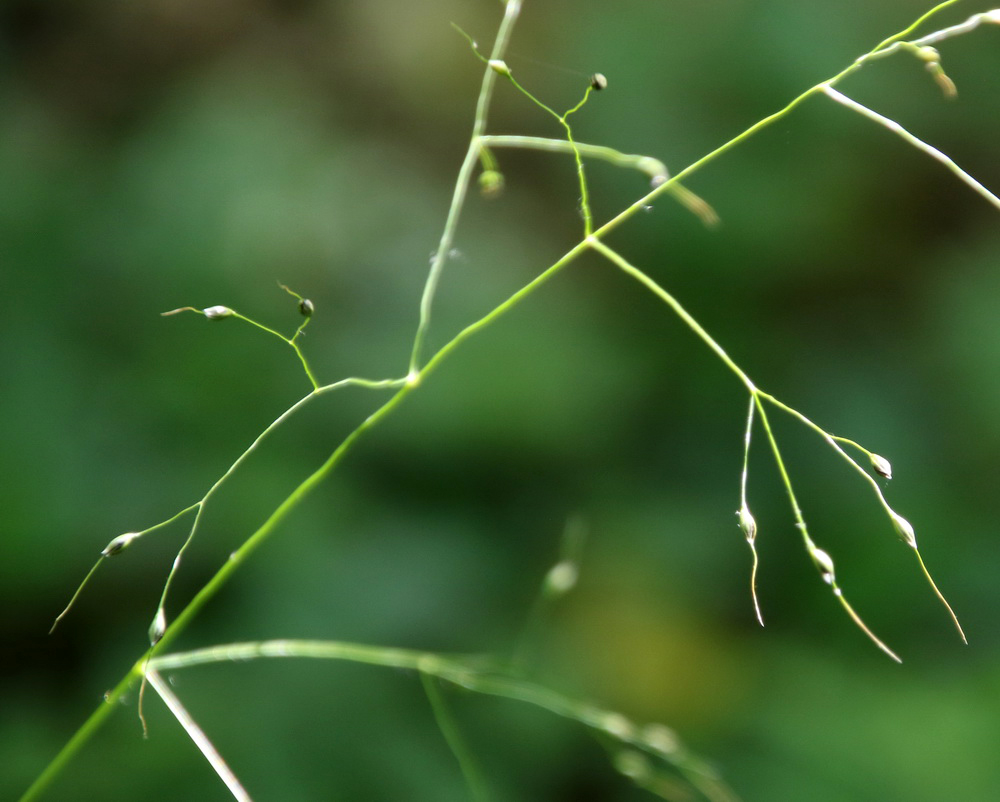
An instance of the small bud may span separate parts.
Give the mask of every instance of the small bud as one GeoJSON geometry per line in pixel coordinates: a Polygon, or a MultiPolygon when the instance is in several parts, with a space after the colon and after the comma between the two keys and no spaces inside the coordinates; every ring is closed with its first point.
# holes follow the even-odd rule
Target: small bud
{"type": "Polygon", "coordinates": [[[636,782],[641,784],[647,781],[652,773],[648,759],[641,752],[631,749],[619,751],[614,758],[615,768],[621,773],[636,782]]]}
{"type": "Polygon", "coordinates": [[[595,91],[599,91],[605,89],[608,84],[607,78],[602,73],[594,73],[590,79],[590,86],[595,91]]]}
{"type": "Polygon", "coordinates": [[[301,315],[306,318],[310,318],[314,311],[314,305],[312,301],[303,297],[298,303],[298,307],[301,315]]]}
{"type": "Polygon", "coordinates": [[[481,194],[484,198],[494,198],[499,196],[502,192],[504,185],[504,179],[503,174],[495,170],[485,170],[479,176],[478,181],[481,194]]]}
{"type": "Polygon", "coordinates": [[[148,632],[151,646],[155,646],[162,638],[167,627],[164,609],[160,607],[155,615],[148,632]]]}
{"type": "Polygon", "coordinates": [[[834,576],[834,564],[832,559],[829,554],[822,550],[817,548],[813,548],[810,553],[814,561],[821,570],[823,580],[829,584],[832,584],[834,576]]]}
{"type": "Polygon", "coordinates": [[[927,46],[922,46],[915,51],[918,58],[928,64],[940,62],[940,55],[938,50],[933,47],[927,46]]]}
{"type": "Polygon", "coordinates": [[[755,540],[757,532],[757,524],[745,503],[737,513],[739,520],[739,525],[749,543],[753,544],[755,540]]]}
{"type": "Polygon", "coordinates": [[[204,316],[209,319],[221,319],[232,315],[234,311],[225,306],[217,305],[204,309],[203,312],[204,316]]]}
{"type": "Polygon", "coordinates": [[[675,732],[663,724],[649,724],[642,730],[641,737],[645,744],[663,756],[668,757],[677,753],[680,747],[680,742],[675,732]]]}
{"type": "Polygon", "coordinates": [[[140,533],[134,532],[128,532],[114,538],[102,552],[102,557],[109,557],[118,555],[123,551],[138,537],[140,533]]]}
{"type": "Polygon", "coordinates": [[[511,72],[504,60],[494,59],[488,62],[488,66],[495,72],[501,76],[510,77],[511,72]]]}
{"type": "Polygon", "coordinates": [[[558,596],[566,593],[574,587],[578,578],[577,566],[571,561],[563,560],[551,568],[544,580],[544,589],[547,596],[558,596]]]}
{"type": "Polygon", "coordinates": [[[894,527],[897,533],[911,548],[916,549],[917,547],[914,530],[912,526],[905,518],[890,510],[890,516],[894,527]]]}
{"type": "Polygon", "coordinates": [[[870,457],[872,467],[875,472],[887,480],[891,480],[892,476],[892,471],[890,462],[879,455],[872,453],[870,457]]]}
{"type": "Polygon", "coordinates": [[[601,715],[601,720],[598,726],[612,736],[621,740],[630,739],[634,737],[634,730],[632,725],[629,720],[619,713],[612,712],[608,712],[601,715]]]}

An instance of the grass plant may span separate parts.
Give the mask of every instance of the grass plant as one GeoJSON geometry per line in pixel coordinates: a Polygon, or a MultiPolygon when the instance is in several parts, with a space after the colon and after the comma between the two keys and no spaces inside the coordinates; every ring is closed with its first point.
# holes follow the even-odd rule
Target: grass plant
{"type": "MultiPolygon", "coordinates": [[[[752,551],[750,593],[756,620],[765,625],[758,593],[758,524],[751,511],[748,489],[750,447],[755,426],[766,440],[806,554],[846,615],[875,646],[897,663],[902,659],[869,626],[846,598],[829,544],[819,545],[811,533],[769,415],[780,412],[807,429],[848,464],[885,514],[885,532],[894,532],[913,552],[919,568],[965,642],[961,623],[924,564],[912,524],[890,505],[880,481],[889,482],[893,471],[889,461],[853,440],[831,433],[795,408],[760,388],[669,290],[607,243],[609,235],[668,194],[710,227],[720,222],[714,208],[681,183],[813,98],[826,99],[877,124],[938,161],[992,205],[1000,207],[1000,199],[939,150],[916,137],[893,120],[853,100],[839,88],[853,74],[893,55],[915,57],[947,97],[957,92],[934,45],[989,24],[1000,24],[1000,9],[974,14],[966,22],[912,37],[960,0],[942,2],[831,77],[803,91],[781,108],[672,175],[657,157],[625,154],[609,147],[578,142],[572,124],[582,114],[597,113],[595,93],[615,91],[600,74],[583,86],[579,101],[561,113],[520,82],[505,60],[523,4],[533,0],[505,0],[497,33],[487,52],[465,34],[472,55],[482,63],[482,76],[469,141],[420,301],[408,362],[400,375],[374,379],[351,377],[330,381],[316,375],[301,346],[303,333],[317,311],[307,297],[281,286],[296,301],[301,321],[289,337],[227,306],[186,307],[163,314],[197,313],[217,325],[245,324],[286,342],[299,362],[310,390],[262,431],[202,495],[161,522],[111,539],[53,627],[55,631],[100,565],[175,522],[190,518],[187,535],[170,566],[149,629],[149,645],[25,793],[22,801],[40,799],[50,784],[135,688],[149,686],[173,714],[236,800],[252,798],[239,779],[239,766],[230,767],[163,676],[164,672],[186,670],[203,664],[282,659],[345,661],[418,673],[436,721],[474,800],[492,800],[490,783],[451,710],[450,687],[536,706],[588,728],[608,750],[611,765],[652,794],[667,799],[731,800],[736,796],[708,764],[688,750],[673,731],[661,724],[640,724],[612,711],[564,695],[530,679],[529,638],[508,657],[451,655],[334,641],[292,639],[223,644],[179,652],[169,651],[176,639],[263,543],[278,535],[286,518],[339,469],[346,456],[446,365],[450,356],[587,254],[596,254],[609,266],[656,297],[722,362],[746,393],[747,409],[743,466],[739,476],[738,523],[752,551]],[[435,301],[453,250],[464,206],[477,184],[484,194],[501,193],[504,181],[498,152],[512,149],[531,150],[574,158],[581,225],[578,241],[554,262],[480,318],[462,328],[435,352],[427,354],[435,301]],[[179,612],[168,614],[171,591],[186,552],[196,544],[203,515],[218,490],[242,466],[268,436],[316,398],[351,386],[384,395],[355,427],[248,536],[179,612]],[[586,168],[591,159],[648,175],[650,190],[603,223],[595,220],[586,168]],[[553,122],[553,138],[490,133],[488,119],[493,96],[500,90],[516,93],[553,122]]],[[[543,581],[527,633],[545,620],[547,608],[572,589],[579,571],[582,536],[576,523],[569,525],[563,554],[543,581]]]]}

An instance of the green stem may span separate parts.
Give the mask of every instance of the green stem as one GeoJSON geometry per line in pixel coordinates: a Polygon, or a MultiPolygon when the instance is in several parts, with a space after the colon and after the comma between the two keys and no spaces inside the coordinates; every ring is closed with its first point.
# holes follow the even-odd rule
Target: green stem
{"type": "MultiPolygon", "coordinates": [[[[485,131],[487,112],[498,75],[488,64],[485,68],[477,101],[471,138],[457,178],[443,232],[433,259],[421,298],[419,321],[413,344],[408,373],[413,375],[419,372],[421,353],[430,323],[433,302],[445,263],[453,246],[454,238],[473,172],[479,157],[481,146],[480,137],[485,131]]],[[[501,59],[507,49],[514,25],[520,12],[521,0],[506,0],[505,13],[492,49],[491,59],[501,59]]]]}
{"type": "Polygon", "coordinates": [[[626,259],[597,238],[600,234],[600,230],[585,241],[589,246],[603,255],[625,273],[641,283],[669,306],[677,315],[721,360],[740,380],[752,394],[757,389],[746,373],[733,361],[722,347],[674,297],[646,273],[629,263],[626,259]]]}
{"type": "Polygon", "coordinates": [[[1000,209],[1000,199],[987,188],[959,166],[956,162],[944,153],[921,140],[895,121],[884,116],[857,102],[830,86],[826,86],[823,91],[831,99],[894,132],[910,144],[944,165],[963,182],[995,207],[1000,209]]]}
{"type": "Polygon", "coordinates": [[[832,568],[832,563],[824,566],[818,555],[822,554],[829,561],[828,555],[819,551],[809,535],[804,518],[793,489],[789,475],[768,419],[766,411],[761,400],[762,393],[758,392],[754,394],[756,405],[784,486],[799,530],[808,552],[819,569],[823,578],[830,586],[839,603],[859,629],[881,650],[897,663],[903,662],[865,623],[846,599],[836,581],[832,568]]]}
{"type": "MultiPolygon", "coordinates": [[[[579,256],[587,247],[581,242],[557,262],[486,315],[466,327],[436,353],[420,371],[408,379],[389,400],[374,412],[359,426],[347,436],[325,462],[296,488],[252,535],[236,550],[216,573],[201,589],[167,628],[162,637],[148,654],[155,657],[186,628],[206,603],[218,592],[241,565],[274,532],[277,527],[338,465],[359,439],[393,411],[462,343],[497,320],[579,256]]],[[[22,802],[36,799],[58,772],[81,747],[106,718],[112,706],[104,703],[94,712],[36,780],[22,798],[22,802]]],[[[144,654],[108,695],[109,702],[115,702],[126,692],[135,678],[141,676],[148,655],[144,654]]],[[[332,389],[341,383],[320,389],[332,389]]]]}
{"type": "Polygon", "coordinates": [[[755,544],[757,533],[757,526],[747,504],[747,495],[748,463],[753,421],[757,395],[751,392],[744,441],[744,458],[741,476],[741,506],[738,512],[741,526],[752,554],[752,563],[750,584],[753,604],[757,620],[763,628],[764,623],[756,589],[756,580],[759,564],[759,559],[755,544]]]}
{"type": "Polygon", "coordinates": [[[672,731],[660,724],[640,726],[618,713],[602,709],[525,680],[493,671],[479,658],[461,658],[404,649],[331,641],[281,640],[219,645],[152,658],[149,669],[160,672],[216,663],[242,663],[253,659],[288,658],[339,660],[420,672],[426,685],[427,678],[437,678],[471,692],[494,696],[531,705],[580,724],[618,744],[625,744],[674,766],[711,799],[734,800],[734,796],[707,765],[683,746],[672,731]]]}
{"type": "MultiPolygon", "coordinates": [[[[667,181],[669,177],[669,171],[663,162],[653,157],[633,154],[626,154],[609,147],[543,137],[512,135],[485,135],[481,138],[484,148],[484,154],[489,152],[485,148],[516,148],[556,153],[573,154],[585,158],[600,159],[616,167],[638,170],[648,175],[654,186],[667,181]]],[[[706,226],[716,225],[720,221],[714,209],[703,199],[679,183],[672,183],[669,191],[678,202],[701,219],[706,226]]],[[[496,169],[491,156],[491,169],[496,169]]]]}
{"type": "Polygon", "coordinates": [[[479,802],[485,802],[490,798],[483,778],[472,753],[460,731],[436,683],[437,679],[429,673],[421,672],[420,674],[423,686],[431,706],[437,724],[459,765],[470,791],[471,798],[479,802]]]}
{"type": "Polygon", "coordinates": [[[961,0],[946,0],[933,8],[905,29],[889,37],[836,75],[809,88],[793,99],[781,109],[763,118],[730,140],[695,161],[625,209],[596,230],[592,237],[602,238],[656,200],[663,194],[670,191],[680,181],[716,159],[758,132],[783,118],[811,96],[825,91],[862,67],[865,62],[886,47],[906,37],[927,20],[961,0]]]}

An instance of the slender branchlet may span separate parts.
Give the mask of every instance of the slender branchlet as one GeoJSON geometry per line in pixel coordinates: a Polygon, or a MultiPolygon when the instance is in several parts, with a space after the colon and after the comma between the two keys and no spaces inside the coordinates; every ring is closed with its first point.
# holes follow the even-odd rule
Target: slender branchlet
{"type": "MultiPolygon", "coordinates": [[[[151,658],[145,670],[151,685],[160,694],[164,673],[209,664],[240,664],[259,659],[310,659],[348,662],[418,672],[439,727],[460,764],[474,799],[490,799],[483,777],[436,683],[443,682],[469,692],[503,698],[535,707],[584,726],[616,754],[627,748],[636,751],[655,763],[666,763],[712,802],[735,802],[736,796],[709,765],[690,751],[672,729],[660,723],[640,724],[625,716],[561,694],[543,686],[498,670],[493,662],[479,657],[461,657],[403,649],[333,641],[278,640],[225,644],[151,658]]],[[[163,699],[191,737],[194,729],[204,734],[183,707],[171,689],[167,688],[171,700],[163,699]]],[[[233,775],[206,737],[198,746],[222,779],[233,775]]]]}
{"type": "Polygon", "coordinates": [[[579,577],[581,557],[587,534],[586,524],[580,515],[573,515],[567,521],[563,530],[558,560],[552,565],[543,578],[510,661],[514,670],[523,672],[527,670],[534,655],[541,631],[550,618],[555,603],[571,591],[576,585],[579,577]]]}
{"type": "Polygon", "coordinates": [[[279,287],[299,300],[298,309],[304,319],[299,325],[292,337],[288,337],[273,329],[226,306],[218,305],[200,309],[188,306],[164,312],[161,316],[170,316],[185,312],[193,312],[204,315],[208,319],[214,320],[225,319],[230,317],[241,320],[279,339],[291,347],[299,360],[304,371],[314,390],[318,388],[319,384],[308,362],[297,341],[312,317],[314,309],[312,301],[303,297],[279,282],[279,287]]]}
{"type": "Polygon", "coordinates": [[[251,802],[251,798],[235,775],[206,735],[173,692],[168,682],[154,669],[147,669],[145,677],[183,728],[193,743],[197,746],[216,773],[225,784],[234,798],[239,802],[251,802]]]}
{"type": "MultiPolygon", "coordinates": [[[[433,712],[436,723],[459,765],[474,802],[487,802],[491,797],[487,789],[486,781],[470,748],[451,712],[438,685],[439,679],[430,673],[419,671],[423,687],[433,712]]],[[[430,663],[432,668],[437,661],[436,657],[423,660],[425,664],[430,663]]]]}
{"type": "Polygon", "coordinates": [[[967,639],[955,612],[934,581],[920,554],[912,525],[891,507],[877,481],[855,460],[841,448],[840,443],[844,443],[859,449],[868,455],[874,471],[886,479],[891,479],[892,470],[888,460],[869,451],[852,440],[832,435],[797,410],[783,403],[771,395],[760,392],[762,398],[795,418],[822,437],[870,486],[900,539],[913,550],[918,560],[921,570],[932,590],[946,609],[963,641],[967,644],[967,639]]]}
{"type": "MultiPolygon", "coordinates": [[[[622,153],[610,147],[542,137],[513,135],[484,135],[481,139],[484,147],[483,152],[490,155],[489,159],[483,158],[484,171],[480,178],[481,190],[488,181],[495,181],[491,174],[497,173],[496,161],[489,148],[514,148],[568,154],[578,154],[582,158],[598,159],[617,167],[637,170],[647,175],[653,188],[667,182],[670,177],[666,165],[658,159],[648,156],[622,153]],[[488,174],[492,176],[488,180],[483,180],[488,174]]],[[[718,224],[719,218],[712,206],[703,199],[679,183],[670,184],[670,195],[709,227],[718,224]]]]}
{"type": "Polygon", "coordinates": [[[821,577],[831,588],[836,598],[852,620],[875,645],[896,662],[901,663],[901,659],[869,628],[850,604],[837,583],[832,559],[827,552],[818,548],[809,535],[806,523],[792,486],[790,478],[768,418],[766,410],[762,402],[762,393],[756,393],[755,402],[779,472],[789,500],[796,523],[807,551],[820,573],[821,577]]]}
{"type": "Polygon", "coordinates": [[[746,493],[748,472],[748,463],[754,413],[756,406],[756,397],[751,393],[744,442],[744,460],[741,474],[740,491],[741,506],[737,512],[739,525],[744,535],[752,553],[752,563],[750,585],[755,614],[758,621],[763,628],[764,623],[758,599],[756,587],[756,579],[759,562],[755,544],[757,533],[757,524],[748,506],[746,493]]]}
{"type": "Polygon", "coordinates": [[[829,97],[844,106],[879,124],[898,135],[915,147],[943,164],[961,180],[995,207],[1000,209],[1000,199],[993,193],[959,166],[948,156],[939,150],[924,142],[908,131],[895,121],[880,114],[853,100],[828,84],[822,91],[829,97]]]}

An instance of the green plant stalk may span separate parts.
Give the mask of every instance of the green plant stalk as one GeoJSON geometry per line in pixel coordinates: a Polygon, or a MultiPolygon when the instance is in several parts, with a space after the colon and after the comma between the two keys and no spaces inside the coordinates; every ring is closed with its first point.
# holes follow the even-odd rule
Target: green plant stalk
{"type": "MultiPolygon", "coordinates": [[[[800,531],[808,552],[822,572],[822,567],[816,555],[818,550],[809,535],[803,515],[792,486],[790,478],[775,437],[771,428],[760,394],[754,396],[761,420],[769,442],[796,521],[796,526],[800,531]]],[[[823,575],[843,608],[854,622],[874,644],[897,663],[902,663],[901,659],[880,639],[872,631],[864,622],[846,599],[837,583],[831,570],[823,575]]]]}
{"type": "Polygon", "coordinates": [[[637,725],[622,715],[571,698],[534,683],[483,669],[481,657],[451,657],[429,652],[334,641],[296,640],[277,640],[219,645],[152,658],[148,668],[159,673],[218,663],[242,663],[252,659],[283,658],[338,660],[419,672],[426,684],[427,678],[436,678],[472,692],[499,697],[531,705],[580,724],[620,744],[626,744],[673,765],[713,799],[734,799],[733,795],[705,764],[685,748],[671,731],[661,725],[637,725]]]}
{"type": "Polygon", "coordinates": [[[760,131],[783,118],[813,95],[822,93],[862,67],[867,60],[876,56],[884,49],[907,36],[934,16],[962,0],[945,0],[924,14],[905,29],[889,37],[836,75],[811,87],[793,99],[781,109],[763,118],[730,140],[696,160],[635,202],[594,231],[593,238],[602,238],[667,192],[682,179],[686,178],[760,131]]]}
{"type": "Polygon", "coordinates": [[[251,798],[235,775],[225,762],[217,750],[174,693],[158,672],[153,669],[147,669],[145,676],[151,685],[191,739],[203,754],[217,774],[227,787],[237,802],[252,802],[251,798]]]}
{"type": "Polygon", "coordinates": [[[308,378],[314,389],[318,389],[319,384],[308,362],[296,340],[309,320],[303,322],[298,328],[295,334],[291,339],[271,328],[233,310],[232,317],[239,319],[280,339],[292,348],[301,363],[304,370],[308,378]]]}
{"type": "MultiPolygon", "coordinates": [[[[165,527],[190,512],[196,511],[196,516],[188,535],[178,552],[166,580],[164,589],[154,619],[165,612],[165,606],[169,588],[178,569],[184,552],[194,538],[205,506],[213,495],[258,447],[267,436],[314,398],[344,387],[353,386],[369,389],[386,389],[397,388],[405,384],[406,380],[373,380],[351,377],[315,389],[287,409],[264,429],[211,487],[200,500],[176,513],[169,518],[134,534],[134,540],[165,527]]],[[[86,585],[109,554],[103,552],[79,586],[64,610],[56,618],[48,634],[53,632],[58,624],[70,611],[86,585]]]]}
{"type": "Polygon", "coordinates": [[[600,253],[625,273],[639,282],[668,305],[674,312],[719,358],[740,380],[752,394],[756,392],[756,387],[745,372],[733,361],[722,347],[677,300],[677,299],[647,274],[630,263],[622,256],[599,239],[600,229],[585,241],[591,248],[600,253]]]}
{"type": "MultiPolygon", "coordinates": [[[[862,476],[872,489],[890,520],[894,520],[898,515],[888,503],[876,480],[839,445],[838,440],[844,440],[870,454],[866,449],[845,438],[838,438],[830,434],[799,411],[785,404],[773,396],[762,391],[758,391],[759,397],[795,418],[821,436],[833,450],[837,452],[853,468],[862,476]]],[[[921,556],[914,538],[911,542],[907,540],[907,544],[914,552],[922,572],[932,590],[947,611],[963,642],[968,643],[965,633],[954,610],[936,584],[921,556]]]]}
{"type": "MultiPolygon", "coordinates": [[[[107,553],[107,547],[82,581],[64,609],[56,618],[48,634],[52,634],[62,619],[70,612],[81,593],[105,559],[114,555],[107,553]]],[[[133,533],[136,540],[141,537],[166,526],[188,513],[199,508],[201,501],[179,511],[169,518],[139,532],[133,533]]]]}
{"type": "MultiPolygon", "coordinates": [[[[97,730],[142,671],[147,656],[159,653],[179,634],[247,558],[340,462],[357,440],[388,415],[458,346],[497,319],[589,248],[600,250],[600,240],[680,181],[786,115],[811,96],[858,69],[865,59],[907,35],[939,12],[960,1],[948,0],[934,7],[906,29],[890,37],[833,78],[808,89],[783,107],[691,164],[605,223],[571,249],[559,260],[486,315],[465,328],[440,349],[422,369],[418,368],[421,350],[430,324],[431,307],[446,256],[451,247],[460,213],[481,145],[479,139],[485,127],[485,113],[497,74],[487,68],[482,82],[470,146],[460,169],[443,234],[421,300],[420,320],[414,340],[407,383],[344,439],[323,465],[301,483],[213,576],[166,629],[160,641],[131,668],[46,767],[22,796],[22,802],[36,799],[97,730]]],[[[741,379],[753,395],[757,392],[751,381],[707,333],[670,295],[663,291],[662,297],[741,379]]],[[[493,50],[494,58],[502,57],[520,9],[520,0],[507,0],[505,13],[493,50]]],[[[650,279],[633,267],[635,277],[649,286],[650,279]]],[[[856,621],[861,623],[841,595],[841,602],[856,621]]],[[[763,409],[758,400],[758,407],[764,419],[763,409]]]]}
{"type": "Polygon", "coordinates": [[[747,420],[747,425],[744,438],[744,458],[741,476],[741,506],[738,512],[741,527],[744,531],[747,542],[752,553],[752,562],[750,582],[751,593],[755,614],[759,624],[763,627],[764,623],[756,589],[756,580],[759,564],[759,559],[755,544],[757,532],[756,524],[749,510],[747,499],[748,464],[754,414],[757,396],[751,392],[747,420]]]}
{"type": "MultiPolygon", "coordinates": [[[[674,297],[644,272],[629,263],[626,259],[596,238],[596,234],[587,240],[595,250],[601,253],[624,272],[641,283],[671,307],[674,311],[716,354],[745,385],[757,407],[766,433],[799,530],[807,550],[819,567],[816,555],[817,547],[810,537],[788,473],[761,401],[763,397],[774,398],[757,389],[745,372],[732,360],[721,346],[683,307],[674,297]]],[[[897,662],[902,662],[899,657],[874,634],[848,602],[830,572],[827,580],[840,604],[859,628],[884,652],[897,662]]]]}
{"type": "Polygon", "coordinates": [[[915,147],[943,164],[963,182],[995,207],[1000,209],[1000,199],[982,184],[965,171],[951,158],[939,150],[921,140],[895,121],[888,118],[857,102],[830,86],[826,86],[823,90],[825,94],[836,102],[860,114],[893,132],[915,147]]]}
{"type": "Polygon", "coordinates": [[[535,104],[556,119],[563,128],[566,134],[568,144],[575,160],[580,196],[580,207],[584,221],[584,238],[589,237],[593,228],[593,217],[589,199],[589,191],[580,150],[574,140],[572,130],[567,118],[584,106],[592,91],[592,87],[588,86],[582,99],[573,107],[561,115],[536,97],[515,79],[507,68],[504,75],[513,86],[535,104]]]}
{"type": "MultiPolygon", "coordinates": [[[[418,327],[413,342],[408,374],[412,376],[419,370],[422,349],[430,325],[433,302],[444,266],[452,247],[460,216],[481,148],[480,137],[485,131],[488,109],[498,74],[487,65],[484,73],[477,101],[472,133],[467,151],[459,171],[443,232],[431,266],[421,299],[418,327]]],[[[491,59],[502,59],[507,48],[521,7],[521,0],[507,0],[503,17],[491,53],[491,59]]]]}
{"type": "Polygon", "coordinates": [[[433,711],[436,722],[450,749],[458,762],[469,789],[471,798],[476,802],[486,802],[490,799],[485,781],[478,767],[474,757],[459,729],[445,701],[440,689],[436,685],[436,677],[421,670],[420,674],[423,686],[433,711]]]}
{"type": "Polygon", "coordinates": [[[278,525],[329,475],[358,441],[384,418],[390,414],[455,350],[466,340],[494,322],[577,258],[587,247],[581,242],[558,261],[487,314],[461,331],[434,355],[418,373],[410,377],[396,393],[347,436],[325,462],[296,488],[243,544],[231,554],[228,560],[200,590],[166,629],[161,639],[135,663],[126,675],[106,696],[105,703],[99,706],[35,781],[22,798],[22,802],[36,799],[74,754],[78,751],[116,706],[115,702],[125,694],[135,679],[141,676],[146,660],[162,652],[187,626],[210,599],[223,587],[230,577],[257,548],[272,535],[278,525]]]}
{"type": "MultiPolygon", "coordinates": [[[[492,156],[488,156],[490,148],[517,148],[556,153],[577,154],[583,158],[600,159],[616,167],[638,170],[646,174],[655,185],[668,180],[669,172],[665,164],[654,157],[623,153],[610,147],[542,137],[514,135],[485,135],[480,138],[483,145],[484,162],[490,165],[489,169],[497,169],[492,156]]],[[[701,219],[705,225],[712,226],[719,222],[718,216],[708,203],[679,183],[672,183],[669,191],[679,203],[701,219]]]]}

